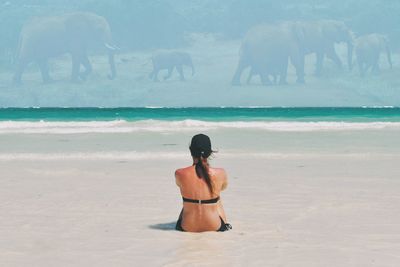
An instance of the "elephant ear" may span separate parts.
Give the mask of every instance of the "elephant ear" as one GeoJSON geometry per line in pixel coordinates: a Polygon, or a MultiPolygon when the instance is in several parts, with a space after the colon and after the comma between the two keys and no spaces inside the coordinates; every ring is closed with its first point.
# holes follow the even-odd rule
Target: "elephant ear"
{"type": "Polygon", "coordinates": [[[390,53],[390,40],[388,36],[386,35],[381,35],[380,37],[381,39],[382,51],[386,51],[386,52],[390,53]]]}
{"type": "Polygon", "coordinates": [[[345,22],[329,20],[331,21],[324,21],[322,24],[322,33],[326,40],[329,40],[333,42],[348,42],[349,38],[349,34],[350,30],[348,28],[344,23],[345,22]]]}
{"type": "Polygon", "coordinates": [[[349,30],[348,34],[349,36],[350,41],[351,39],[351,43],[353,43],[354,45],[356,38],[357,40],[356,35],[352,30],[349,30]]]}
{"type": "Polygon", "coordinates": [[[290,30],[291,32],[290,33],[292,38],[296,44],[298,49],[300,53],[304,53],[308,44],[307,40],[307,36],[306,31],[304,24],[303,24],[299,22],[294,22],[292,26],[291,24],[290,30]]]}
{"type": "Polygon", "coordinates": [[[69,40],[78,40],[81,42],[87,42],[90,37],[91,31],[90,24],[88,20],[86,15],[83,13],[73,13],[75,14],[71,14],[65,15],[64,25],[65,25],[66,34],[72,39],[69,40]]]}
{"type": "Polygon", "coordinates": [[[382,39],[385,45],[388,46],[389,46],[390,41],[388,37],[389,36],[383,35],[382,34],[382,39]]]}
{"type": "Polygon", "coordinates": [[[294,22],[292,27],[291,28],[292,34],[297,42],[301,43],[301,44],[305,42],[305,31],[304,26],[297,22],[294,22]]]}
{"type": "Polygon", "coordinates": [[[330,21],[328,22],[324,22],[322,28],[322,33],[326,40],[329,40],[335,42],[337,38],[336,38],[339,32],[340,28],[340,27],[337,23],[330,21]]]}

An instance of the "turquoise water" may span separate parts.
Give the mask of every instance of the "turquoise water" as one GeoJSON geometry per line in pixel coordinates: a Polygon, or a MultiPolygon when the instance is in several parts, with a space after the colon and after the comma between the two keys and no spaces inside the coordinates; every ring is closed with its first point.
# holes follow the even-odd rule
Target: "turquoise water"
{"type": "Polygon", "coordinates": [[[103,121],[124,120],[128,121],[151,120],[163,120],[168,121],[192,119],[192,120],[215,121],[319,121],[369,122],[400,122],[400,108],[21,108],[4,108],[0,110],[0,121],[103,121]]]}

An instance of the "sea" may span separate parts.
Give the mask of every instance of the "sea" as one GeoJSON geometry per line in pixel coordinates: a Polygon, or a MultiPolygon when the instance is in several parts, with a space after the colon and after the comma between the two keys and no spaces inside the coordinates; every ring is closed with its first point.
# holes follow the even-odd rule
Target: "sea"
{"type": "Polygon", "coordinates": [[[19,133],[38,133],[61,134],[88,133],[125,133],[141,131],[162,132],[190,131],[197,130],[204,131],[223,128],[236,129],[250,129],[264,131],[308,131],[353,130],[395,128],[400,128],[400,107],[356,107],[352,108],[314,107],[310,108],[278,107],[205,107],[199,108],[195,107],[179,108],[143,107],[141,108],[0,108],[0,134],[19,133]]]}

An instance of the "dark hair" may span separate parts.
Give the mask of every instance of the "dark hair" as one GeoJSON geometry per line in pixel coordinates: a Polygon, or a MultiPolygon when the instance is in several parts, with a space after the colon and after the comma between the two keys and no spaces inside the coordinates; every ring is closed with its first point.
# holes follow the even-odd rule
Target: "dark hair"
{"type": "Polygon", "coordinates": [[[195,170],[198,177],[204,179],[212,195],[213,192],[213,184],[209,172],[209,166],[207,160],[208,157],[214,152],[211,148],[211,143],[210,138],[206,135],[202,134],[198,134],[192,137],[191,143],[189,148],[192,156],[198,160],[195,166],[195,170]]]}

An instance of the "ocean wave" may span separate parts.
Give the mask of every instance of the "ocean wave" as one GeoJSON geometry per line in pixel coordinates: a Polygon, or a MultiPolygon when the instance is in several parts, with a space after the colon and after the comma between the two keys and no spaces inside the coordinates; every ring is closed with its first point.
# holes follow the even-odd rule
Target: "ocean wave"
{"type": "Polygon", "coordinates": [[[399,107],[393,106],[363,106],[360,108],[369,109],[394,109],[399,107]]]}
{"type": "MultiPolygon", "coordinates": [[[[89,161],[104,160],[122,161],[163,160],[183,160],[189,157],[188,152],[164,152],[158,151],[146,152],[130,151],[126,152],[120,151],[110,151],[106,152],[101,151],[97,152],[73,152],[51,153],[0,153],[0,161],[13,161],[17,160],[28,161],[46,161],[69,160],[85,160],[89,161]]],[[[278,159],[309,159],[325,157],[328,158],[337,157],[344,158],[348,157],[349,158],[367,159],[376,156],[376,154],[370,153],[298,153],[275,153],[253,152],[236,152],[224,152],[218,153],[218,158],[225,159],[278,159]]],[[[382,153],[378,154],[380,158],[385,157],[390,158],[397,157],[399,154],[382,153]]]]}
{"type": "Polygon", "coordinates": [[[324,121],[318,122],[299,122],[277,121],[231,121],[219,122],[195,120],[182,120],[176,121],[154,120],[144,120],[132,122],[121,120],[114,120],[112,121],[72,121],[68,122],[52,121],[41,121],[37,122],[23,121],[4,121],[0,122],[0,134],[12,134],[16,133],[27,134],[71,134],[94,133],[120,133],[143,132],[157,132],[161,133],[191,131],[208,131],[226,129],[249,130],[291,132],[330,131],[367,130],[394,129],[400,129],[400,122],[328,122],[324,121]]]}

